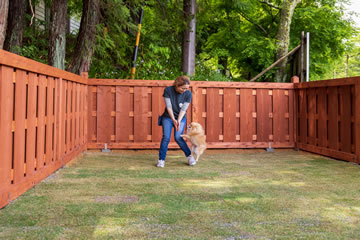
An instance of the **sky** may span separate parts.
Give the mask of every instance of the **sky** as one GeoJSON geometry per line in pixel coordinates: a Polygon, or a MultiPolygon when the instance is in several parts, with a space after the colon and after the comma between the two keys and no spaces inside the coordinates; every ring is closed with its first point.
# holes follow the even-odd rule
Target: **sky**
{"type": "MultiPolygon", "coordinates": [[[[348,7],[347,11],[355,12],[359,14],[360,15],[360,0],[350,0],[351,4],[348,7]]],[[[356,16],[358,17],[353,16],[354,21],[355,20],[357,28],[358,27],[360,27],[360,16],[356,16]]]]}

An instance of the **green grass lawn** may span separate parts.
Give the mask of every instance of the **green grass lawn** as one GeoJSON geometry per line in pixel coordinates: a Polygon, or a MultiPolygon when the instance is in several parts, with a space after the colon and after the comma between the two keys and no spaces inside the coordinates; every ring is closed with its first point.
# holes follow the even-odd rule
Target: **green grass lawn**
{"type": "Polygon", "coordinates": [[[222,239],[226,240],[245,239],[360,239],[360,166],[307,153],[288,150],[277,150],[273,153],[257,150],[227,150],[217,151],[207,150],[195,167],[187,166],[185,158],[180,151],[169,152],[165,168],[156,168],[157,151],[125,151],[107,154],[99,153],[88,153],[65,168],[60,170],[23,195],[0,211],[0,239],[222,239]]]}

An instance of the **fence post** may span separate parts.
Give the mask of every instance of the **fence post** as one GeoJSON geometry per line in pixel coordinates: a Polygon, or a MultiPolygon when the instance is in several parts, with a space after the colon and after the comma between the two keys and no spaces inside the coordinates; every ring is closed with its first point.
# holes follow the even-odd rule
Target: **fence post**
{"type": "Polygon", "coordinates": [[[356,162],[360,164],[360,82],[359,82],[355,84],[355,125],[355,146],[356,162]]]}

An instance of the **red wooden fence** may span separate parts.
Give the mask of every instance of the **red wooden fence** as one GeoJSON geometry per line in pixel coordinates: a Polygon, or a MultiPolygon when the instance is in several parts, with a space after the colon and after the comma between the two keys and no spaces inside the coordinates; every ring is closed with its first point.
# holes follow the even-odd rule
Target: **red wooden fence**
{"type": "MultiPolygon", "coordinates": [[[[204,126],[209,148],[265,148],[269,146],[279,148],[289,148],[294,147],[294,92],[292,83],[258,83],[198,82],[192,81],[191,90],[193,94],[193,100],[188,111],[187,121],[198,121],[204,126]]],[[[106,143],[108,149],[132,149],[159,148],[163,129],[157,125],[158,116],[162,114],[165,108],[162,95],[165,87],[171,85],[174,81],[127,80],[89,79],[89,123],[88,148],[97,149],[103,149],[106,143]]],[[[168,147],[177,148],[176,144],[173,139],[168,147]]]]}
{"type": "Polygon", "coordinates": [[[304,150],[348,161],[360,163],[360,77],[341,79],[303,83],[299,83],[295,84],[296,91],[295,95],[296,109],[296,118],[297,130],[296,135],[297,139],[296,144],[298,148],[304,150]]]}
{"type": "MultiPolygon", "coordinates": [[[[165,109],[162,97],[163,89],[174,81],[93,79],[76,75],[0,50],[0,208],[4,206],[88,148],[93,149],[103,149],[106,143],[108,149],[136,149],[159,148],[162,133],[156,119],[165,109]]],[[[270,146],[276,148],[290,148],[294,147],[343,160],[360,163],[360,77],[305,83],[260,83],[192,82],[191,88],[193,100],[188,111],[188,121],[198,121],[204,126],[209,148],[265,148],[270,146]]],[[[173,140],[169,148],[178,148],[173,140]]]]}
{"type": "Polygon", "coordinates": [[[87,129],[86,103],[87,93],[86,78],[73,74],[0,50],[0,151],[1,155],[0,162],[0,209],[10,201],[14,199],[65,164],[79,153],[86,149],[87,129]]]}

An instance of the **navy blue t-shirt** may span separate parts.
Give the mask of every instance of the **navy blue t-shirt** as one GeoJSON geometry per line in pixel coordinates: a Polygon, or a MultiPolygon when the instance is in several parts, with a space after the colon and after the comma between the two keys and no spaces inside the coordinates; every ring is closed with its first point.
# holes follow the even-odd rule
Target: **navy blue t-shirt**
{"type": "MultiPolygon", "coordinates": [[[[177,119],[180,112],[181,108],[185,102],[191,103],[192,98],[192,94],[190,90],[188,90],[181,94],[177,92],[176,93],[175,86],[168,86],[170,87],[166,87],[163,94],[163,97],[168,98],[170,99],[174,115],[175,119],[177,119]]],[[[165,106],[165,110],[162,116],[170,117],[170,116],[167,111],[166,107],[165,106]]],[[[186,115],[183,117],[186,118],[186,115]]]]}

